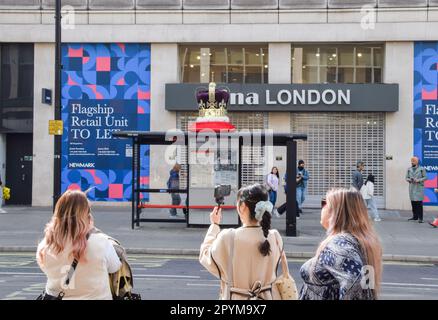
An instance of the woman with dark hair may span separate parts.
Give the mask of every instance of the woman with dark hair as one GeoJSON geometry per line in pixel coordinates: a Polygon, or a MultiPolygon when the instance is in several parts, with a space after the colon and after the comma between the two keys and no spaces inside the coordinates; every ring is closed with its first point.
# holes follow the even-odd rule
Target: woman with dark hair
{"type": "Polygon", "coordinates": [[[210,214],[211,225],[201,246],[199,261],[211,273],[221,280],[220,298],[225,300],[256,299],[281,299],[275,284],[277,268],[280,258],[284,255],[282,239],[278,231],[271,228],[271,218],[272,204],[268,199],[268,193],[265,187],[259,184],[243,187],[238,191],[236,208],[242,223],[242,228],[220,230],[221,210],[216,207],[210,214]]]}
{"type": "Polygon", "coordinates": [[[270,174],[268,174],[266,183],[269,189],[269,200],[272,204],[274,209],[273,209],[275,212],[275,206],[277,198],[277,193],[279,186],[279,171],[277,167],[273,167],[270,174]]]}
{"type": "Polygon", "coordinates": [[[367,178],[360,191],[366,203],[367,207],[371,212],[372,215],[375,222],[380,222],[381,220],[374,197],[374,193],[375,179],[373,175],[369,174],[367,178]]]}

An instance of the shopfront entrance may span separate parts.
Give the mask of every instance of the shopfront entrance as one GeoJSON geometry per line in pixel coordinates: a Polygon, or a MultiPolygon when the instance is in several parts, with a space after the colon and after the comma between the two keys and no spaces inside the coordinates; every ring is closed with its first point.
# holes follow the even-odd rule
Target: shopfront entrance
{"type": "Polygon", "coordinates": [[[33,140],[33,134],[7,134],[6,143],[6,184],[11,190],[11,198],[5,203],[8,205],[31,205],[32,201],[32,180],[33,140]]]}

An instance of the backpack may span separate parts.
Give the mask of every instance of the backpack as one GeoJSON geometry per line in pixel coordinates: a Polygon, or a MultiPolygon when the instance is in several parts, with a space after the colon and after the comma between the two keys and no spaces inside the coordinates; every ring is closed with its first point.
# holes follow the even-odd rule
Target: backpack
{"type": "MultiPolygon", "coordinates": [[[[131,293],[134,286],[133,281],[133,277],[131,268],[127,260],[126,250],[122,246],[119,241],[107,235],[108,240],[112,243],[115,250],[122,264],[120,269],[115,273],[109,274],[109,282],[112,295],[114,300],[141,300],[140,294],[131,293]]],[[[95,233],[103,233],[99,230],[95,229],[95,233]]]]}

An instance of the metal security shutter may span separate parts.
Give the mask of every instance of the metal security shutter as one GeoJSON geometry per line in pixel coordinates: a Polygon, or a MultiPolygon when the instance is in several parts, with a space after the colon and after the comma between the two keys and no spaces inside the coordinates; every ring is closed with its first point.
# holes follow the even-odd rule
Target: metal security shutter
{"type": "Polygon", "coordinates": [[[292,132],[308,134],[308,142],[298,142],[298,158],[305,161],[310,174],[310,179],[308,185],[308,199],[304,205],[311,206],[319,206],[321,197],[332,187],[350,187],[352,172],[355,168],[357,161],[362,160],[366,165],[364,175],[373,174],[376,180],[375,187],[375,194],[378,205],[381,209],[384,205],[385,186],[384,175],[385,117],[384,113],[291,113],[291,126],[292,132]]]}
{"type": "MultiPolygon", "coordinates": [[[[264,150],[260,147],[242,147],[242,184],[243,186],[255,183],[262,183],[264,179],[264,150]]],[[[268,125],[268,118],[266,113],[246,112],[229,112],[228,116],[235,127],[239,130],[248,130],[265,129],[268,125]]],[[[191,121],[195,121],[198,116],[198,112],[177,112],[177,128],[186,131],[188,128],[188,123],[191,121]]],[[[181,162],[186,164],[186,158],[185,149],[181,149],[183,155],[179,156],[181,162]]],[[[186,170],[186,166],[182,164],[182,174],[185,174],[186,170]]],[[[185,180],[181,187],[185,189],[185,180]]]]}

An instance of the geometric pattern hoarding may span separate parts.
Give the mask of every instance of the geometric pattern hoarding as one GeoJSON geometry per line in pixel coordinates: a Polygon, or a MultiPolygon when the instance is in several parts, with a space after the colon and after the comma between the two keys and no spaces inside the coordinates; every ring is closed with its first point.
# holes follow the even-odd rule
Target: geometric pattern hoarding
{"type": "Polygon", "coordinates": [[[438,194],[434,192],[434,188],[438,188],[438,42],[416,42],[414,46],[414,155],[420,159],[420,163],[426,168],[428,180],[425,182],[424,205],[438,205],[438,194]]]}
{"type": "MultiPolygon", "coordinates": [[[[88,194],[89,199],[95,201],[130,201],[132,194],[131,184],[132,146],[129,139],[112,139],[112,131],[131,130],[150,131],[150,44],[125,44],[121,43],[101,44],[63,44],[62,49],[62,119],[64,123],[62,142],[62,171],[61,178],[62,192],[68,189],[90,190],[88,194]]],[[[141,182],[144,187],[149,186],[149,146],[141,146],[141,182]]],[[[148,194],[141,194],[142,200],[148,200],[148,194]]]]}

